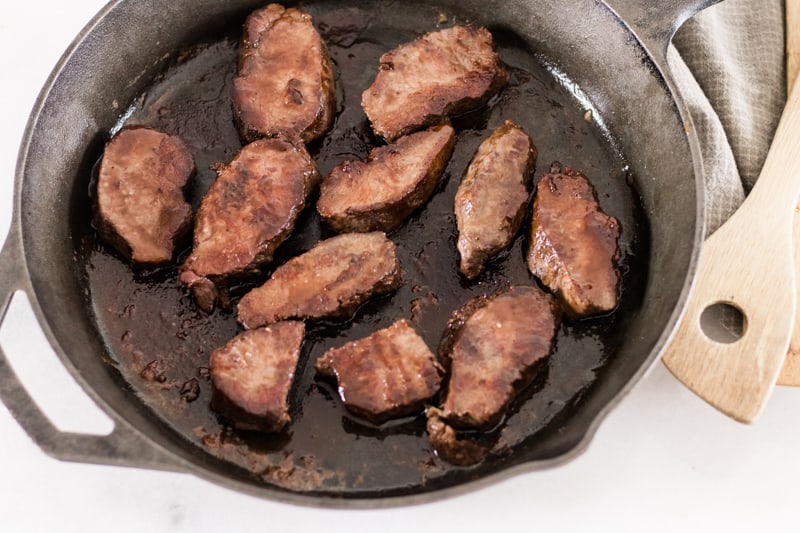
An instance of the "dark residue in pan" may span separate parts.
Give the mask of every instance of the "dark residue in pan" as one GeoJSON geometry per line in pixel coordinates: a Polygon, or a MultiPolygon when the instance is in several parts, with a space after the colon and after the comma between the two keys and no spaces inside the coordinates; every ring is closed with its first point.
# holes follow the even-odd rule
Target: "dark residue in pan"
{"type": "MultiPolygon", "coordinates": [[[[217,310],[209,316],[200,311],[178,281],[177,267],[190,251],[188,241],[172,266],[136,272],[97,239],[88,217],[74,230],[93,314],[115,366],[130,388],[152,412],[203,452],[241,468],[254,480],[290,490],[314,493],[399,494],[447,483],[447,477],[464,473],[438,458],[428,442],[423,414],[377,426],[346,412],[332,386],[315,378],[313,362],[327,349],[368,335],[402,317],[409,318],[435,353],[451,312],[476,295],[495,292],[512,284],[535,284],[524,263],[527,226],[508,251],[502,253],[474,283],[459,274],[453,199],[460,180],[479,143],[508,118],[524,126],[539,149],[537,176],[556,159],[583,171],[595,184],[602,209],[621,220],[623,288],[620,309],[608,316],[563,324],[557,337],[555,351],[543,372],[514,405],[492,436],[494,450],[486,462],[503,461],[526,439],[535,439],[540,429],[556,426],[593,383],[624,334],[625,317],[638,308],[646,276],[647,226],[633,190],[629,187],[624,159],[579,103],[533,52],[514,36],[490,26],[512,76],[509,85],[484,109],[452,120],[458,133],[455,149],[444,178],[429,205],[389,236],[397,245],[406,282],[396,294],[371,301],[346,323],[310,323],[291,399],[293,423],[280,435],[235,432],[209,408],[211,389],[207,365],[210,352],[230,339],[239,329],[232,312],[217,310]]],[[[199,171],[188,198],[195,208],[215,176],[212,164],[229,161],[241,146],[232,118],[230,88],[237,57],[238,27],[229,34],[186,51],[134,102],[123,123],[149,125],[181,137],[191,149],[199,171]]],[[[376,19],[356,8],[308,8],[329,47],[334,62],[339,103],[334,130],[308,147],[324,174],[346,159],[362,158],[380,141],[373,136],[360,105],[361,92],[372,81],[380,54],[439,25],[468,22],[431,9],[376,19]]],[[[277,266],[328,235],[312,208],[303,214],[292,237],[279,249],[273,264],[277,266]]],[[[267,279],[269,270],[259,278],[231,289],[234,305],[245,291],[267,279]]]]}

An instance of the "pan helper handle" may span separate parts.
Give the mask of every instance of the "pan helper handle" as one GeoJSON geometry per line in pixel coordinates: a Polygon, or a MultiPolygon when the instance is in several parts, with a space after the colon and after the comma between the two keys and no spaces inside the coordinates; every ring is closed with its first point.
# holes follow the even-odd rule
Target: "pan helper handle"
{"type": "MultiPolygon", "coordinates": [[[[60,431],[41,410],[19,379],[0,345],[0,398],[17,422],[45,453],[60,460],[74,461],[123,466],[133,466],[167,470],[181,470],[165,451],[156,448],[126,423],[112,413],[106,412],[114,421],[114,429],[108,434],[102,436],[60,431]]],[[[12,228],[0,253],[0,326],[4,320],[14,294],[22,290],[30,297],[32,293],[30,282],[25,271],[19,228],[16,218],[12,222],[12,228]]]]}
{"type": "Polygon", "coordinates": [[[700,255],[695,285],[687,303],[685,314],[663,356],[664,363],[676,377],[699,396],[724,413],[741,422],[751,423],[762,410],[772,392],[787,353],[795,321],[797,295],[793,256],[793,220],[800,193],[800,84],[796,84],[784,111],[759,179],[740,209],[704,243],[700,255]],[[728,321],[727,327],[719,321],[720,316],[728,321]]]}

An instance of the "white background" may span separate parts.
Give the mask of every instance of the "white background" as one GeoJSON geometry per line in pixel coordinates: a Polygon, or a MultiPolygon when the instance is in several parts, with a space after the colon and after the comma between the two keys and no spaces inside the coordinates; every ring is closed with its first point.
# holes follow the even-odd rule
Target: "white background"
{"type": "MultiPolygon", "coordinates": [[[[344,511],[304,508],[270,502],[233,492],[188,475],[57,462],[42,453],[4,408],[0,406],[0,531],[150,531],[321,531],[499,531],[504,529],[550,531],[762,531],[787,529],[796,524],[800,509],[796,492],[800,475],[800,390],[777,388],[761,418],[753,426],[743,426],[714,411],[681,386],[659,363],[602,425],[585,454],[565,466],[549,471],[523,474],[460,497],[413,507],[368,511],[344,511]]],[[[83,0],[70,2],[1,0],[0,15],[0,234],[4,235],[10,223],[11,201],[16,154],[30,109],[51,68],[84,24],[103,6],[103,0],[83,0]]],[[[48,412],[63,429],[106,431],[109,423],[98,416],[77,387],[63,376],[23,297],[16,298],[0,333],[0,342],[48,412]]]]}

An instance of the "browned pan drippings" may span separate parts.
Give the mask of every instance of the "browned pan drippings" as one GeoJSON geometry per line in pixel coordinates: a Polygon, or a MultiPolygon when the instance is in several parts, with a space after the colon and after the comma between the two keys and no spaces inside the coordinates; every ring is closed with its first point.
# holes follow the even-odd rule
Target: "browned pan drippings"
{"type": "MultiPolygon", "coordinates": [[[[310,323],[291,399],[293,424],[281,435],[232,432],[209,408],[211,389],[207,368],[210,351],[228,341],[238,330],[233,312],[216,310],[210,317],[199,310],[179,280],[176,266],[188,255],[188,243],[171,267],[134,272],[117,255],[98,241],[87,214],[75,229],[88,297],[111,359],[132,391],[162,420],[204,453],[240,467],[257,481],[296,491],[343,495],[396,495],[453,484],[453,480],[471,478],[509,458],[515,447],[547,426],[553,429],[592,384],[623,338],[626,316],[638,308],[646,276],[648,229],[634,192],[628,187],[625,160],[541,59],[502,29],[489,27],[511,72],[511,82],[485,109],[453,120],[457,133],[456,147],[444,178],[429,205],[389,236],[397,244],[405,281],[396,294],[370,301],[347,323],[310,323]],[[479,143],[508,118],[525,127],[539,149],[537,176],[556,159],[584,172],[596,187],[602,209],[621,220],[623,290],[620,309],[608,316],[561,325],[555,351],[546,368],[498,429],[494,454],[470,473],[440,460],[430,448],[422,415],[376,426],[347,413],[332,386],[315,378],[313,363],[326,349],[363,337],[403,317],[411,320],[429,346],[435,351],[451,312],[473,297],[518,284],[535,284],[523,261],[528,222],[510,250],[491,263],[487,272],[471,283],[459,274],[453,201],[459,181],[479,143]]],[[[229,161],[241,146],[231,115],[230,86],[236,63],[239,28],[227,35],[185,51],[132,106],[122,123],[148,125],[180,136],[192,150],[199,172],[189,197],[195,207],[215,176],[211,164],[229,161]]],[[[308,147],[324,174],[345,159],[362,158],[380,141],[372,135],[360,104],[361,92],[373,80],[380,54],[420,33],[467,20],[431,9],[405,10],[399,2],[376,18],[356,8],[306,6],[326,41],[335,64],[339,108],[333,131],[308,147]]],[[[293,236],[279,249],[274,265],[278,265],[327,236],[313,208],[304,213],[293,236]]],[[[234,305],[246,290],[265,281],[268,271],[259,278],[232,290],[234,305]]]]}

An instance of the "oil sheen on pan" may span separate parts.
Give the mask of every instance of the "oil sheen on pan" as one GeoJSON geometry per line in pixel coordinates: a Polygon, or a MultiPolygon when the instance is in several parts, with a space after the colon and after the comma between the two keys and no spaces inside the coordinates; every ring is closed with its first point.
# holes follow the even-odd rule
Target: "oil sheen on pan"
{"type": "MultiPolygon", "coordinates": [[[[388,236],[396,243],[405,281],[397,293],[369,301],[348,322],[310,323],[291,395],[292,425],[277,435],[235,431],[210,409],[209,354],[239,331],[234,312],[217,309],[210,316],[200,311],[178,279],[177,267],[191,250],[187,239],[173,265],[134,272],[117,254],[98,240],[88,216],[74,224],[77,256],[94,318],[108,348],[108,358],[136,400],[199,450],[224,463],[241,478],[295,492],[341,496],[390,496],[435,489],[474,477],[514,456],[514,451],[545,428],[556,428],[592,385],[624,335],[625,317],[639,307],[647,268],[648,229],[635,192],[630,188],[624,158],[586,110],[539,56],[514,35],[491,27],[502,60],[510,69],[510,81],[500,94],[478,111],[452,119],[457,135],[453,156],[429,204],[388,236]],[[622,281],[621,305],[613,314],[562,324],[553,354],[543,373],[522,394],[493,433],[494,446],[488,459],[469,473],[438,458],[427,439],[424,414],[375,425],[346,411],[333,387],[316,377],[313,363],[326,350],[366,336],[407,317],[435,352],[451,312],[473,297],[502,290],[513,284],[536,284],[525,265],[526,230],[472,282],[460,275],[453,202],[459,182],[480,142],[507,119],[517,122],[530,134],[539,151],[536,177],[557,160],[581,170],[593,181],[603,210],[619,219],[624,232],[620,240],[622,281]]],[[[242,145],[232,118],[230,95],[241,25],[233,25],[227,33],[185,49],[131,106],[120,125],[147,125],[181,137],[193,153],[198,171],[188,198],[195,208],[215,176],[211,164],[229,161],[242,145]]],[[[382,141],[374,136],[360,104],[361,93],[374,77],[380,55],[422,33],[470,20],[431,8],[403,14],[401,3],[390,4],[397,13],[374,14],[338,4],[307,7],[327,44],[335,66],[338,108],[333,130],[308,148],[324,175],[342,161],[363,158],[382,141]]],[[[273,265],[279,265],[329,235],[313,208],[304,211],[291,238],[278,249],[273,265]]],[[[231,289],[233,304],[249,289],[262,283],[270,274],[269,267],[259,278],[231,289]]]]}

